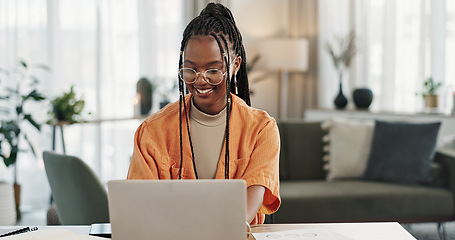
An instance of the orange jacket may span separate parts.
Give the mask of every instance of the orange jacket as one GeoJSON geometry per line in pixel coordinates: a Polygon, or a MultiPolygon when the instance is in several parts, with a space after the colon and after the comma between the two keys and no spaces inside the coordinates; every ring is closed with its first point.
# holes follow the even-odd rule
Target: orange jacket
{"type": "MultiPolygon", "coordinates": [[[[279,159],[280,141],[278,129],[275,120],[264,111],[247,106],[243,100],[232,94],[232,108],[230,120],[230,147],[229,178],[234,179],[242,179],[246,181],[248,187],[254,185],[260,185],[266,188],[261,208],[252,223],[264,223],[264,214],[271,214],[279,208],[281,202],[279,194],[279,159]]],[[[128,179],[178,179],[180,160],[179,115],[179,106],[178,101],[170,104],[160,111],[150,116],[140,125],[135,134],[134,141],[134,149],[128,174],[128,179]]],[[[182,178],[187,179],[195,179],[195,176],[191,159],[191,152],[184,114],[182,111],[183,133],[183,155],[182,178]]],[[[224,179],[225,153],[225,146],[223,146],[216,173],[215,179],[224,179]]],[[[188,110],[190,105],[191,94],[188,94],[185,100],[188,110]]]]}

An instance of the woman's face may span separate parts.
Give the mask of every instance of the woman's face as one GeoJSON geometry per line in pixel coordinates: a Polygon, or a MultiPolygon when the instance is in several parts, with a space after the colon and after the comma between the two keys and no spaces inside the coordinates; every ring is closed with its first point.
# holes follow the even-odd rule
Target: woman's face
{"type": "Polygon", "coordinates": [[[226,73],[220,84],[216,85],[211,85],[203,79],[203,72],[209,69],[217,69],[224,73],[227,69],[220,53],[220,50],[216,41],[212,36],[196,36],[189,39],[184,50],[183,61],[183,67],[193,69],[197,72],[201,72],[194,83],[185,83],[189,91],[192,93],[195,106],[200,110],[211,115],[219,113],[226,105],[226,78],[228,74],[232,76],[232,73],[237,72],[240,65],[241,59],[238,57],[231,66],[231,73],[226,73]]]}

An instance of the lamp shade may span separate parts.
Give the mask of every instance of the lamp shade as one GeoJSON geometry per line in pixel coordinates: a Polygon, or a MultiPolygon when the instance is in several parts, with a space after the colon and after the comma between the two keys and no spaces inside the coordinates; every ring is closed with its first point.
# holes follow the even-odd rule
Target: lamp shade
{"type": "Polygon", "coordinates": [[[260,43],[260,52],[261,56],[265,59],[265,67],[270,70],[283,70],[289,72],[305,72],[308,68],[308,56],[309,48],[308,40],[303,38],[299,38],[295,39],[291,38],[271,38],[273,39],[268,39],[260,43]]]}

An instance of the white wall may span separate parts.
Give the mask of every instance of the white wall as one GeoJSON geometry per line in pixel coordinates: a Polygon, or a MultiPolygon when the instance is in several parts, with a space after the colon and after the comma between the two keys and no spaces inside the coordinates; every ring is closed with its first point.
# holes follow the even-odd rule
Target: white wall
{"type": "MultiPolygon", "coordinates": [[[[242,34],[245,48],[247,55],[247,59],[251,60],[259,53],[258,44],[261,39],[272,37],[281,36],[285,30],[283,20],[284,4],[282,3],[287,1],[267,0],[250,0],[246,1],[240,0],[231,0],[231,8],[238,27],[242,34]]],[[[278,110],[279,98],[278,92],[279,86],[278,75],[273,73],[269,73],[262,71],[253,71],[249,74],[250,90],[254,92],[251,97],[252,106],[258,108],[266,110],[272,117],[278,117],[278,110]]],[[[263,61],[258,61],[257,69],[263,68],[263,61]]]]}
{"type": "MultiPolygon", "coordinates": [[[[304,107],[315,106],[317,102],[316,96],[317,90],[317,54],[316,50],[317,42],[317,13],[316,9],[317,1],[313,0],[231,0],[230,8],[233,14],[237,24],[242,34],[248,60],[253,59],[259,52],[259,43],[266,38],[282,37],[299,38],[303,37],[308,39],[310,44],[310,54],[309,69],[305,74],[301,73],[293,73],[289,74],[288,97],[287,118],[303,118],[304,107]]],[[[253,92],[251,98],[252,106],[265,110],[273,117],[278,118],[279,114],[279,90],[280,85],[278,73],[275,72],[265,71],[264,63],[264,59],[261,59],[253,71],[249,73],[250,88],[253,92]]]]}

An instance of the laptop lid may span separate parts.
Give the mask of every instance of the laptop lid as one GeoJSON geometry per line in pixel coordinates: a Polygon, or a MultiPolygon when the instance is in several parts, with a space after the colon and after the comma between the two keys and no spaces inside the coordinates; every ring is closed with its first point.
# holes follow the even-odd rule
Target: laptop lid
{"type": "Polygon", "coordinates": [[[108,182],[108,191],[109,209],[113,240],[133,239],[137,240],[156,239],[160,240],[173,239],[197,240],[210,239],[228,240],[237,239],[246,239],[246,183],[242,180],[116,180],[108,182]]]}

